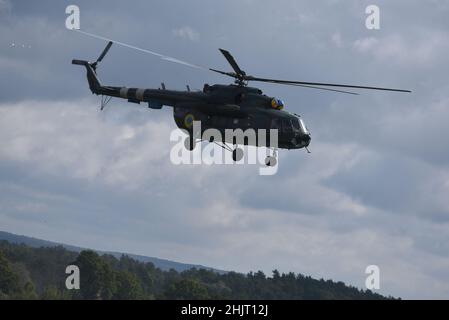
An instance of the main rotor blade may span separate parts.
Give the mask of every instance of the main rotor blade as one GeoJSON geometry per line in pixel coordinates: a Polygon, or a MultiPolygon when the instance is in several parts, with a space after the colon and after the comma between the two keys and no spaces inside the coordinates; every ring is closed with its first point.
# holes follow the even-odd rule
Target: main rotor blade
{"type": "Polygon", "coordinates": [[[102,61],[110,49],[113,44],[112,40],[111,42],[110,40],[109,42],[104,50],[97,60],[96,63],[97,61],[97,63],[102,61]]]}
{"type": "Polygon", "coordinates": [[[118,41],[113,40],[109,38],[86,32],[81,30],[74,29],[72,30],[90,37],[107,41],[112,42],[118,45],[122,46],[142,52],[156,56],[162,59],[163,60],[180,64],[194,68],[199,69],[208,70],[205,67],[189,63],[172,57],[168,56],[152,51],[145,49],[144,49],[131,45],[118,41]]]}
{"type": "Polygon", "coordinates": [[[357,93],[352,92],[348,91],[338,90],[328,88],[324,88],[312,86],[307,85],[293,84],[284,84],[287,85],[296,86],[301,87],[315,89],[329,91],[340,93],[355,95],[360,95],[357,93]]]}
{"type": "Polygon", "coordinates": [[[396,89],[388,88],[374,87],[364,86],[353,85],[339,84],[325,83],[305,82],[297,81],[279,80],[273,79],[259,78],[251,76],[247,76],[244,80],[251,81],[255,81],[273,83],[291,85],[301,85],[318,86],[333,87],[348,88],[361,89],[374,90],[387,91],[402,92],[411,93],[411,90],[396,89]]]}
{"type": "Polygon", "coordinates": [[[226,72],[214,69],[208,69],[211,71],[221,74],[229,76],[234,78],[238,78],[237,74],[229,72],[226,72]]]}
{"type": "Polygon", "coordinates": [[[245,72],[241,70],[241,69],[236,62],[234,58],[230,53],[229,51],[223,49],[219,49],[221,53],[222,53],[229,63],[236,73],[237,76],[242,75],[240,76],[245,76],[246,74],[245,72]]]}
{"type": "MultiPolygon", "coordinates": [[[[291,83],[281,83],[284,85],[288,85],[302,87],[321,90],[330,91],[341,93],[356,95],[360,95],[358,93],[350,92],[349,91],[337,90],[328,88],[324,88],[307,85],[303,85],[291,83]]],[[[238,76],[234,73],[226,72],[214,69],[208,69],[211,71],[228,76],[236,78],[238,78],[238,76]]]]}

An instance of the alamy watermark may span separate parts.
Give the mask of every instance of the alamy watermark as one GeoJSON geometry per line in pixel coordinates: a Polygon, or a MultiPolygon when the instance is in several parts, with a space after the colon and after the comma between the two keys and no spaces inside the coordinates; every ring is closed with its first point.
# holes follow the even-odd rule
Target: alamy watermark
{"type": "Polygon", "coordinates": [[[365,21],[365,25],[368,30],[380,30],[380,8],[376,5],[370,5],[366,7],[365,13],[368,15],[365,21]]]}
{"type": "Polygon", "coordinates": [[[69,290],[79,290],[80,288],[80,271],[77,265],[70,265],[66,267],[65,273],[69,275],[66,279],[65,284],[66,288],[69,290]]]}
{"type": "Polygon", "coordinates": [[[170,159],[173,165],[238,165],[248,164],[253,165],[260,164],[259,175],[273,175],[277,173],[279,162],[277,155],[278,141],[278,129],[272,129],[271,130],[261,129],[257,130],[250,128],[244,131],[241,129],[225,129],[224,137],[218,129],[208,129],[202,132],[200,120],[193,123],[193,132],[189,134],[187,131],[178,129],[173,131],[170,136],[170,141],[175,143],[170,152],[170,159]],[[243,149],[240,147],[230,148],[228,144],[239,146],[243,145],[250,146],[243,149]],[[193,143],[192,151],[189,150],[188,143],[193,143]],[[210,142],[204,145],[200,141],[210,142]],[[269,137],[269,144],[267,147],[267,140],[269,137]],[[189,141],[193,138],[193,142],[189,141]]]}
{"type": "Polygon", "coordinates": [[[66,11],[65,11],[68,16],[66,19],[66,23],[65,24],[67,29],[72,30],[80,30],[80,10],[78,6],[76,5],[70,5],[66,7],[66,11]]]}
{"type": "Polygon", "coordinates": [[[370,265],[366,267],[365,272],[368,276],[365,281],[365,287],[370,290],[380,290],[380,268],[376,265],[370,265]]]}

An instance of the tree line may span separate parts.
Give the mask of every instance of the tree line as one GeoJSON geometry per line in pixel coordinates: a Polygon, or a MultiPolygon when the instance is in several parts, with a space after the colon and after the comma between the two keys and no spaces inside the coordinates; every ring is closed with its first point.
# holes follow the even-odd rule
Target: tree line
{"type": "Polygon", "coordinates": [[[156,267],[151,263],[143,263],[124,255],[119,258],[107,254],[101,255],[93,251],[87,250],[79,253],[70,251],[62,247],[37,248],[0,241],[0,299],[31,299],[54,300],[65,299],[112,300],[183,299],[189,300],[206,299],[234,299],[238,300],[281,299],[386,299],[381,295],[329,280],[316,280],[308,276],[292,273],[281,273],[274,269],[272,276],[267,276],[261,271],[244,274],[233,272],[221,273],[203,269],[191,269],[180,273],[174,270],[164,271],[156,267]],[[77,265],[80,270],[80,290],[68,290],[65,285],[66,277],[65,270],[68,265],[77,265]]]}

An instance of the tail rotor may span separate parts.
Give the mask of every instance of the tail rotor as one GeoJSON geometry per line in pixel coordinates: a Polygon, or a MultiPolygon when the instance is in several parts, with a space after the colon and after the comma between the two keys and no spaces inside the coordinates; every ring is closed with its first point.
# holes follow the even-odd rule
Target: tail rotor
{"type": "Polygon", "coordinates": [[[93,70],[96,72],[96,70],[99,62],[100,63],[102,61],[112,46],[114,42],[110,41],[105,48],[99,57],[95,62],[90,64],[93,70]]]}

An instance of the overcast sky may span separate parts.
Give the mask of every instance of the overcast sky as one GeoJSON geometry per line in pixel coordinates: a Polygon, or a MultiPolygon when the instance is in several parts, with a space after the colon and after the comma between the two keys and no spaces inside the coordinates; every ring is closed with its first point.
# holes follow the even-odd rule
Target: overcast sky
{"type": "MultiPolygon", "coordinates": [[[[122,251],[244,272],[252,270],[294,272],[341,281],[364,288],[366,266],[376,264],[381,270],[381,293],[410,298],[449,298],[449,80],[449,2],[445,0],[263,1],[258,0],[220,1],[50,1],[0,0],[0,230],[96,249],[122,251]],[[279,171],[275,176],[259,176],[257,166],[173,166],[169,159],[171,130],[175,128],[171,108],[154,111],[114,99],[104,113],[98,111],[99,100],[88,91],[84,70],[70,64],[71,58],[96,59],[106,43],[65,29],[65,7],[76,3],[81,9],[81,29],[201,65],[226,70],[230,68],[217,49],[226,48],[232,52],[243,69],[258,76],[310,81],[323,81],[394,87],[414,90],[412,94],[364,92],[360,97],[296,88],[260,84],[266,94],[284,99],[288,110],[302,114],[312,134],[311,155],[301,151],[281,151],[279,171]],[[375,3],[381,8],[381,30],[368,30],[365,26],[365,7],[375,3]]],[[[172,89],[201,88],[204,83],[229,83],[229,78],[171,63],[115,45],[98,69],[104,84],[157,88],[162,80],[172,89]]]]}

